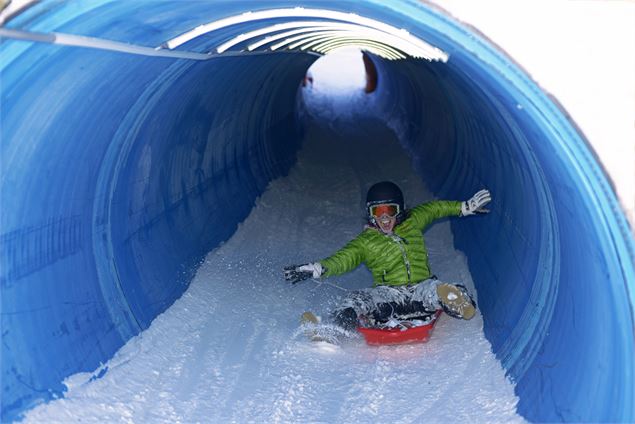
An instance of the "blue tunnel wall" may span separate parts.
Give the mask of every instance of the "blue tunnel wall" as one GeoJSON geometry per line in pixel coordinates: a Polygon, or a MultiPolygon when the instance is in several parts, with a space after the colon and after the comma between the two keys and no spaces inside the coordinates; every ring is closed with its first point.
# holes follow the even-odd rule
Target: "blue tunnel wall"
{"type": "MultiPolygon", "coordinates": [[[[295,112],[298,83],[316,57],[300,54],[260,55],[197,61],[145,57],[97,50],[4,40],[0,46],[2,93],[1,186],[2,420],[12,420],[38,402],[62,395],[65,376],[94,369],[182,295],[203,255],[233,234],[269,181],[286,173],[293,163],[302,136],[295,112]]],[[[451,54],[448,64],[413,61],[387,62],[374,57],[379,73],[376,112],[388,123],[410,153],[422,178],[440,197],[461,199],[486,186],[495,194],[491,213],[481,226],[454,222],[455,245],[466,252],[478,293],[487,338],[517,387],[520,414],[532,421],[633,421],[634,303],[633,240],[604,172],[564,114],[519,68],[475,33],[416,2],[216,2],[213,8],[203,2],[69,2],[43,1],[10,21],[8,27],[43,32],[65,32],[153,46],[202,23],[248,10],[301,5],[354,12],[406,29],[451,54]]],[[[218,43],[222,33],[192,40],[187,49],[202,51],[218,43]]]]}

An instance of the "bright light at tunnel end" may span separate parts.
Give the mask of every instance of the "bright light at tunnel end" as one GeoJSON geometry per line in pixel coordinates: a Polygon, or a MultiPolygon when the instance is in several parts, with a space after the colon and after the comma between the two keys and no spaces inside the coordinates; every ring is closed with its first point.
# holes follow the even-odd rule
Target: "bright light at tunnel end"
{"type": "Polygon", "coordinates": [[[381,22],[352,13],[347,13],[322,9],[286,8],[244,13],[200,25],[162,44],[166,48],[172,50],[198,37],[216,30],[240,24],[277,18],[313,18],[326,19],[332,21],[316,21],[290,22],[262,27],[256,30],[238,35],[216,47],[216,51],[219,55],[244,42],[250,41],[245,50],[250,52],[262,47],[269,51],[275,51],[282,48],[289,50],[310,51],[321,54],[327,54],[330,50],[324,48],[323,43],[312,42],[323,37],[337,43],[337,47],[352,47],[371,51],[379,56],[390,60],[403,59],[407,57],[426,59],[432,61],[448,62],[449,55],[440,49],[414,36],[404,29],[400,29],[381,22]],[[295,30],[280,34],[279,31],[296,27],[295,30]],[[281,39],[282,40],[266,48],[268,44],[281,39]]]}

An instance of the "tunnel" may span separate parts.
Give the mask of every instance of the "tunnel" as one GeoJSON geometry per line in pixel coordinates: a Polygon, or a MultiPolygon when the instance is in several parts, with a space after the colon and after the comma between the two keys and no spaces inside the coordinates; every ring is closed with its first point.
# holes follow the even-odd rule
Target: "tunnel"
{"type": "Polygon", "coordinates": [[[306,71],[319,56],[308,50],[251,51],[238,44],[224,53],[207,54],[238,35],[270,25],[311,18],[326,22],[355,22],[360,17],[405,31],[443,53],[434,58],[398,57],[376,44],[363,45],[378,72],[373,107],[412,159],[419,176],[438,198],[463,199],[485,186],[493,193],[492,211],[483,225],[475,226],[459,221],[451,223],[456,247],[465,253],[478,293],[485,334],[516,390],[519,415],[530,421],[634,422],[635,252],[633,236],[604,169],[574,122],[513,60],[483,36],[423,2],[389,0],[341,1],[141,2],[44,0],[33,4],[8,20],[1,30],[1,207],[2,421],[14,421],[37,404],[64,396],[63,379],[75,373],[95,370],[183,295],[204,255],[231,237],[270,182],[287,174],[295,162],[304,127],[298,111],[298,93],[306,71]],[[197,28],[208,28],[180,43],[168,43],[197,28]],[[217,29],[209,23],[242,16],[217,29]],[[258,20],[244,13],[273,12],[258,20]]]}

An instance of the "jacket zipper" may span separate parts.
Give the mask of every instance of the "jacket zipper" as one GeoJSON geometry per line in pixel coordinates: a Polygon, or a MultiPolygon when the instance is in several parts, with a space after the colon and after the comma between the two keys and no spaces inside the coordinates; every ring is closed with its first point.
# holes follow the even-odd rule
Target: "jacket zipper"
{"type": "Polygon", "coordinates": [[[393,241],[395,241],[401,251],[404,263],[406,267],[407,275],[408,279],[407,283],[410,284],[411,282],[411,268],[410,263],[403,245],[404,239],[395,234],[394,233],[391,237],[393,241]]]}

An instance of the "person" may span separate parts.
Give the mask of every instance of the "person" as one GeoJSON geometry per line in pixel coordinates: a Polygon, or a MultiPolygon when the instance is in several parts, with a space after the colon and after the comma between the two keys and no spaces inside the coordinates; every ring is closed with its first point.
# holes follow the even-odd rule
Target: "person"
{"type": "Polygon", "coordinates": [[[293,284],[309,278],[327,278],[351,271],[363,263],[369,268],[373,277],[373,287],[351,292],[333,312],[335,323],[349,331],[357,328],[359,318],[385,321],[394,318],[403,320],[433,314],[440,308],[452,317],[469,320],[476,314],[476,304],[465,286],[440,281],[431,271],[422,231],[436,220],[446,217],[463,217],[490,212],[483,207],[491,201],[490,191],[482,190],[466,201],[455,201],[439,200],[427,202],[406,211],[402,190],[394,183],[387,180],[373,185],[367,192],[366,209],[368,223],[360,234],[329,257],[312,263],[284,267],[284,278],[293,284]]]}

